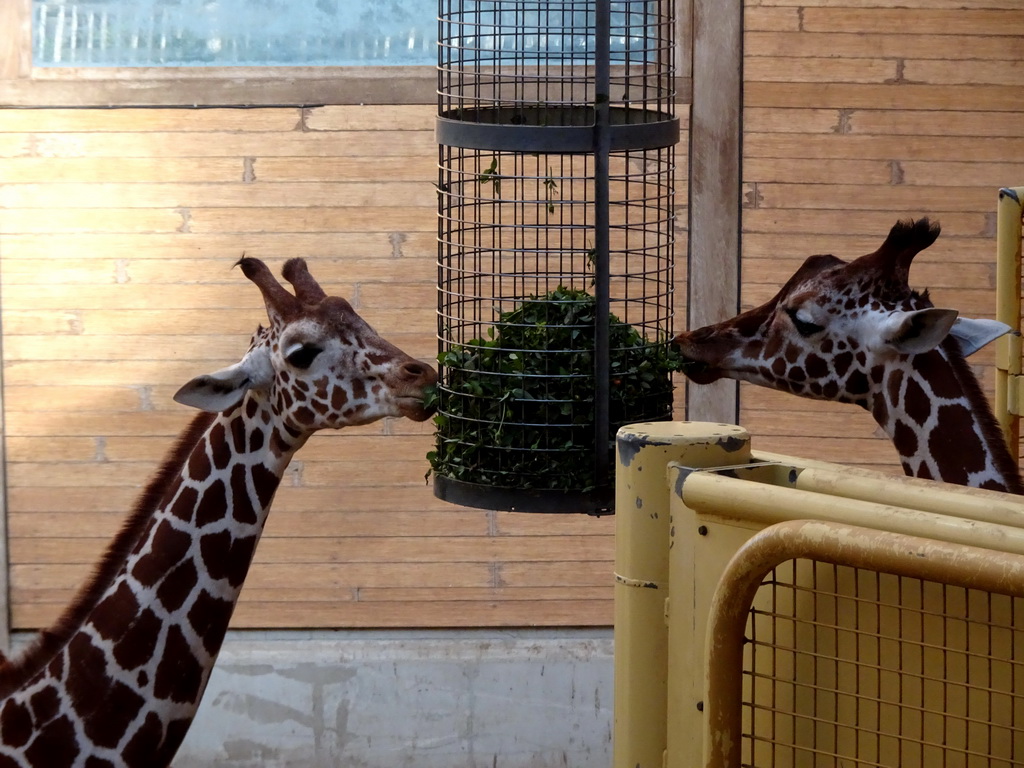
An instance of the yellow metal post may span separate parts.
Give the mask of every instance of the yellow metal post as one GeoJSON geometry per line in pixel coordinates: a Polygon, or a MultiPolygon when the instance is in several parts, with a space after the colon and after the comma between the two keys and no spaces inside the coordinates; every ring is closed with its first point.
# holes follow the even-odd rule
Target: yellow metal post
{"type": "MultiPolygon", "coordinates": [[[[680,500],[681,489],[691,475],[702,474],[681,463],[669,466],[670,506],[672,523],[669,558],[669,591],[672,596],[672,609],[669,616],[668,688],[666,717],[668,725],[666,768],[693,768],[701,765],[705,720],[703,671],[706,665],[706,649],[703,642],[704,630],[714,589],[734,552],[761,529],[761,524],[736,520],[711,522],[702,518],[680,500]]],[[[736,471],[734,464],[726,473],[736,471]]]]}
{"type": "Polygon", "coordinates": [[[667,640],[668,561],[670,528],[669,491],[666,482],[666,466],[672,461],[695,467],[713,467],[748,463],[750,459],[749,434],[736,425],[677,422],[657,422],[631,425],[620,429],[617,440],[615,600],[615,670],[613,754],[613,768],[662,768],[666,750],[667,640]]]}
{"type": "Polygon", "coordinates": [[[1022,203],[1024,199],[1024,187],[1000,189],[997,210],[997,262],[996,285],[997,300],[996,319],[1009,325],[1014,331],[998,340],[997,350],[995,411],[1006,440],[1014,457],[1018,456],[1019,432],[1019,420],[1024,404],[1020,402],[1021,360],[1021,271],[1022,203]]]}

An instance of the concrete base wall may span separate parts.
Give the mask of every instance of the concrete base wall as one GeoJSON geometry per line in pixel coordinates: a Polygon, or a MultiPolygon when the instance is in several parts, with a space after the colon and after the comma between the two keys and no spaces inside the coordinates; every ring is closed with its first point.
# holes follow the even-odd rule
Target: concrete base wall
{"type": "Polygon", "coordinates": [[[195,722],[174,764],[175,768],[281,768],[294,765],[309,768],[607,768],[611,765],[612,695],[612,631],[587,629],[447,632],[239,632],[229,634],[195,722]]]}

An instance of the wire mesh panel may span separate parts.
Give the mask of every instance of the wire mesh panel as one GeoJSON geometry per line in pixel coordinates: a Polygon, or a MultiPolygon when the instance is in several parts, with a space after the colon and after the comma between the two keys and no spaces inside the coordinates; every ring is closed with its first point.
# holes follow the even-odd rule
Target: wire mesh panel
{"type": "Polygon", "coordinates": [[[612,493],[610,453],[615,431],[623,424],[671,417],[673,359],[667,343],[671,329],[674,225],[674,149],[679,129],[673,110],[671,3],[661,0],[634,2],[441,0],[439,29],[438,328],[440,373],[437,444],[431,458],[438,496],[477,507],[554,511],[603,511],[610,508],[612,493]]]}
{"type": "Polygon", "coordinates": [[[854,768],[858,766],[959,766],[985,768],[1020,765],[1024,760],[1024,607],[1021,599],[984,591],[805,560],[791,560],[777,567],[764,581],[749,615],[744,660],[743,765],[854,768]]]}

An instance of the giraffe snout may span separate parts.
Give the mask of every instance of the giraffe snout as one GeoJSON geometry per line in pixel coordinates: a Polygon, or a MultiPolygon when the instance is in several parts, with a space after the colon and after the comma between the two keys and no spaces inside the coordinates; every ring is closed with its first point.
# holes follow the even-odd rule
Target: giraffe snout
{"type": "Polygon", "coordinates": [[[427,402],[429,393],[436,384],[439,376],[432,366],[421,361],[410,358],[398,367],[396,378],[400,381],[398,403],[402,415],[414,421],[423,421],[431,417],[436,409],[432,398],[427,402]]]}
{"type": "Polygon", "coordinates": [[[711,361],[716,358],[713,354],[714,330],[711,326],[690,331],[683,331],[673,338],[672,343],[678,351],[682,359],[680,369],[683,374],[696,383],[704,384],[714,382],[723,375],[711,361]]]}
{"type": "Polygon", "coordinates": [[[680,332],[673,340],[673,343],[679,346],[700,344],[710,342],[715,336],[715,328],[712,326],[707,326],[693,330],[680,332]]]}

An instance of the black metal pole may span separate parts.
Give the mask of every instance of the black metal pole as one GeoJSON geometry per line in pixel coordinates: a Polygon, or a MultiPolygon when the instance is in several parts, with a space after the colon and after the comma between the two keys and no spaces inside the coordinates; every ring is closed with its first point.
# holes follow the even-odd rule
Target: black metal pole
{"type": "Polygon", "coordinates": [[[609,410],[610,382],[609,316],[610,312],[610,218],[609,163],[611,142],[610,119],[610,88],[611,0],[596,0],[595,19],[595,92],[594,160],[595,290],[596,307],[594,343],[595,409],[595,441],[594,464],[596,485],[600,488],[610,488],[612,484],[609,444],[610,416],[609,410]]]}

